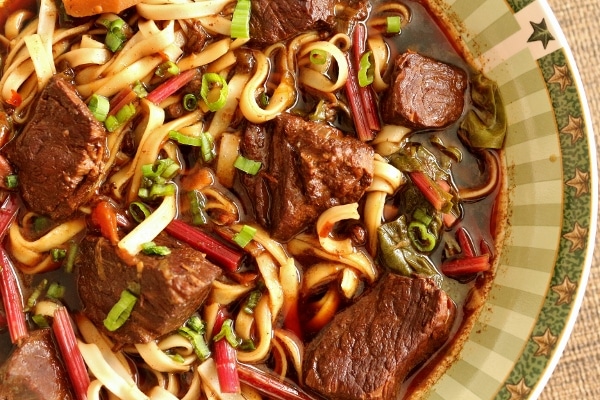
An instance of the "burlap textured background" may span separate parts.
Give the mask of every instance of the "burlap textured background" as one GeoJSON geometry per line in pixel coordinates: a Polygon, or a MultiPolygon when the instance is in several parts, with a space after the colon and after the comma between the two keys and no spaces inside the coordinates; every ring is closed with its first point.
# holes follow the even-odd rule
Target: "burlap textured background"
{"type": "MultiPolygon", "coordinates": [[[[572,334],[562,356],[539,400],[600,399],[600,253],[599,238],[597,238],[590,277],[581,310],[572,334]]],[[[548,0],[561,26],[573,53],[581,76],[591,112],[597,142],[600,142],[600,0],[548,0]]]]}

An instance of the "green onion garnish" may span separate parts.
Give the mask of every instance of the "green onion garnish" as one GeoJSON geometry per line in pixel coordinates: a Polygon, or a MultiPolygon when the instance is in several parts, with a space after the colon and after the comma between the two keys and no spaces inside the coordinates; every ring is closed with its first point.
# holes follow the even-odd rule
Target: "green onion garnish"
{"type": "Polygon", "coordinates": [[[135,83],[133,86],[132,90],[137,94],[138,98],[145,98],[148,94],[148,93],[143,83],[138,80],[135,83]]]}
{"type": "Polygon", "coordinates": [[[361,56],[359,66],[358,76],[359,86],[364,87],[372,83],[374,78],[374,64],[371,60],[372,56],[372,51],[367,51],[361,56]]]}
{"type": "Polygon", "coordinates": [[[239,155],[234,162],[234,167],[238,169],[251,175],[256,175],[260,169],[262,164],[260,162],[245,158],[244,156],[239,155]]]}
{"type": "Polygon", "coordinates": [[[64,296],[66,288],[63,286],[55,282],[54,282],[52,283],[51,283],[47,290],[47,295],[49,298],[56,299],[62,299],[64,296]]]}
{"type": "Polygon", "coordinates": [[[220,331],[213,337],[213,341],[217,341],[224,338],[234,348],[238,347],[241,344],[242,340],[237,337],[233,328],[233,320],[227,318],[223,323],[220,331]]]}
{"type": "Polygon", "coordinates": [[[326,63],[328,54],[327,52],[321,49],[312,49],[309,55],[309,58],[310,62],[316,65],[322,65],[326,63]]]}
{"type": "Polygon", "coordinates": [[[129,206],[129,212],[132,217],[137,223],[141,223],[143,221],[151,214],[151,210],[149,209],[147,205],[142,202],[134,201],[129,206]]]}
{"type": "Polygon", "coordinates": [[[197,146],[197,147],[201,146],[201,138],[197,136],[191,136],[185,135],[176,130],[172,130],[170,131],[169,132],[169,138],[174,140],[183,145],[197,146]]]}
{"type": "Polygon", "coordinates": [[[251,4],[250,0],[238,0],[232,16],[231,31],[230,36],[233,38],[241,38],[246,39],[250,37],[249,30],[249,24],[251,9],[251,4]]]}
{"type": "Polygon", "coordinates": [[[110,132],[113,132],[134,117],[137,111],[135,105],[132,103],[129,104],[125,105],[120,109],[119,109],[115,115],[109,115],[104,121],[106,129],[110,132]]]}
{"type": "Polygon", "coordinates": [[[115,115],[109,115],[104,122],[106,128],[108,132],[114,132],[120,125],[115,115]]]}
{"type": "Polygon", "coordinates": [[[253,239],[256,233],[256,229],[251,226],[247,225],[243,225],[242,229],[237,233],[233,236],[232,240],[242,248],[246,247],[253,239]]]}
{"type": "Polygon", "coordinates": [[[202,361],[206,360],[211,354],[210,350],[204,338],[203,334],[196,331],[188,327],[184,326],[178,329],[178,333],[190,341],[195,352],[199,359],[202,361]]]}
{"type": "Polygon", "coordinates": [[[74,270],[73,269],[75,262],[76,256],[78,251],[78,247],[79,247],[77,242],[71,241],[67,252],[67,256],[64,265],[65,272],[70,273],[74,270]]]}
{"type": "Polygon", "coordinates": [[[248,299],[242,310],[246,313],[249,314],[253,314],[256,307],[263,293],[259,290],[253,290],[249,295],[248,299]]]}
{"type": "Polygon", "coordinates": [[[401,32],[401,17],[399,16],[388,16],[386,20],[386,32],[396,34],[401,32]]]}
{"type": "Polygon", "coordinates": [[[187,93],[183,98],[182,102],[183,106],[186,111],[192,111],[196,109],[197,107],[198,100],[196,96],[191,93],[187,93]]]}
{"type": "Polygon", "coordinates": [[[18,186],[18,175],[12,174],[6,176],[5,181],[6,187],[9,189],[16,189],[18,186]]]}
{"type": "Polygon", "coordinates": [[[212,161],[216,155],[216,151],[214,147],[214,143],[212,135],[208,132],[203,132],[200,137],[200,144],[202,157],[204,161],[208,163],[212,161]]]}
{"type": "Polygon", "coordinates": [[[192,223],[195,225],[205,225],[208,221],[206,213],[204,209],[206,200],[205,196],[198,190],[192,190],[187,193],[188,199],[190,202],[190,210],[192,214],[192,223]]]}
{"type": "Polygon", "coordinates": [[[180,71],[178,65],[176,64],[172,61],[168,60],[158,66],[155,72],[155,75],[161,77],[173,76],[178,75],[180,71]]]}
{"type": "Polygon", "coordinates": [[[36,315],[32,315],[31,318],[36,325],[40,328],[47,328],[50,326],[45,316],[40,314],[34,314],[36,315]]]}
{"type": "Polygon", "coordinates": [[[95,119],[103,123],[107,118],[110,107],[110,103],[108,99],[104,96],[96,94],[93,94],[90,99],[88,103],[88,107],[95,119]]]}
{"type": "Polygon", "coordinates": [[[105,327],[110,331],[114,331],[121,327],[125,323],[129,317],[133,308],[137,301],[137,297],[127,290],[122,290],[119,301],[112,307],[107,316],[103,322],[105,327]]]}
{"type": "Polygon", "coordinates": [[[226,102],[228,94],[228,86],[226,80],[216,73],[205,73],[202,77],[201,89],[200,94],[210,111],[216,111],[222,108],[226,102]],[[216,97],[214,91],[218,91],[218,98],[213,101],[214,97],[216,97]]]}
{"type": "Polygon", "coordinates": [[[127,39],[125,32],[126,25],[125,21],[120,18],[118,18],[110,22],[106,21],[104,23],[108,30],[105,37],[105,44],[110,51],[115,52],[121,49],[127,39]]]}
{"type": "Polygon", "coordinates": [[[140,246],[142,247],[142,252],[147,255],[154,255],[165,256],[171,254],[171,250],[166,246],[161,246],[157,245],[153,242],[146,242],[148,243],[144,243],[140,246]]]}
{"type": "Polygon", "coordinates": [[[25,311],[27,311],[35,306],[39,297],[40,297],[42,293],[46,288],[48,284],[48,280],[47,279],[43,279],[35,288],[34,290],[28,298],[25,311]]]}
{"type": "Polygon", "coordinates": [[[58,248],[54,248],[50,250],[50,253],[53,261],[56,262],[57,262],[65,258],[67,253],[68,252],[64,249],[58,248]]]}

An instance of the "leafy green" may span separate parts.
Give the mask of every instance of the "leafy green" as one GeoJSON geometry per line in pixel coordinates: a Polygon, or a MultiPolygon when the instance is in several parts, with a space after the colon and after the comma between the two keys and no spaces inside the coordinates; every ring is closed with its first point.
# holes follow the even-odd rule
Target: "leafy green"
{"type": "Polygon", "coordinates": [[[471,96],[474,108],[468,112],[460,126],[459,132],[466,142],[471,146],[475,148],[492,148],[497,149],[502,148],[507,129],[507,121],[504,107],[497,84],[493,81],[481,74],[477,74],[472,81],[471,96]]]}

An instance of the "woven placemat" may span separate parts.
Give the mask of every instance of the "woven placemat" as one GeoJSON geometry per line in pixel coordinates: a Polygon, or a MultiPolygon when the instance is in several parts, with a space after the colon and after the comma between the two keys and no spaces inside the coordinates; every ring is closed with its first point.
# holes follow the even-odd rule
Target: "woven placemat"
{"type": "MultiPolygon", "coordinates": [[[[600,399],[600,252],[599,239],[597,236],[591,272],[584,300],[572,334],[561,358],[540,398],[541,400],[568,399],[600,399]]],[[[560,24],[574,55],[583,83],[591,112],[597,144],[600,140],[600,43],[597,38],[600,18],[600,2],[596,0],[548,0],[560,24]]]]}

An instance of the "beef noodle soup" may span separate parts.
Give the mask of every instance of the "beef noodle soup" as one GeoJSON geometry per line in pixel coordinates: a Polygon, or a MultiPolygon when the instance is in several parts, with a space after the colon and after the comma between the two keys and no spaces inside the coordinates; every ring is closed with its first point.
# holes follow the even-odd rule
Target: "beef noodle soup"
{"type": "Polygon", "coordinates": [[[26,393],[34,398],[178,399],[336,399],[399,398],[422,395],[456,358],[492,283],[502,228],[504,185],[501,153],[506,128],[503,107],[496,85],[473,67],[428,2],[405,1],[327,0],[274,2],[269,0],[179,0],[111,1],[5,2],[0,90],[1,260],[0,359],[0,399],[16,399],[26,393]]]}

